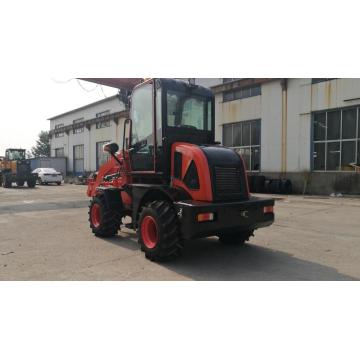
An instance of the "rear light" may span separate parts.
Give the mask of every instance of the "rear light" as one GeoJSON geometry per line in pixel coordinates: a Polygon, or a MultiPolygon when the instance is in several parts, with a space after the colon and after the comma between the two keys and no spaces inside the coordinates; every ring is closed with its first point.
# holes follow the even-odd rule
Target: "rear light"
{"type": "Polygon", "coordinates": [[[215,217],[215,214],[213,213],[201,213],[197,215],[197,221],[200,222],[210,221],[214,221],[215,217]]]}
{"type": "Polygon", "coordinates": [[[265,206],[263,209],[263,213],[266,214],[270,213],[274,213],[274,207],[272,206],[265,206]]]}

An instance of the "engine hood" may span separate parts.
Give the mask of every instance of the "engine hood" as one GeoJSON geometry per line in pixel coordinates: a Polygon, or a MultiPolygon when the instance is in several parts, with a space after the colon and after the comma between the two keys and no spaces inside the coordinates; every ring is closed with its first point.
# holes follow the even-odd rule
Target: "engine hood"
{"type": "Polygon", "coordinates": [[[207,158],[210,167],[215,166],[238,167],[242,166],[242,161],[239,155],[232,149],[221,146],[207,145],[200,146],[200,147],[204,153],[207,158]]]}

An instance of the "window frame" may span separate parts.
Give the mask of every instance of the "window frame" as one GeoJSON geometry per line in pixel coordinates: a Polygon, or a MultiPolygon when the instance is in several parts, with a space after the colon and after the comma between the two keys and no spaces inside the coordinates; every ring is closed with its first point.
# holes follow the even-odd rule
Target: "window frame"
{"type": "Polygon", "coordinates": [[[64,149],[65,151],[64,147],[61,147],[53,149],[55,150],[55,157],[58,158],[65,157],[65,153],[64,149]],[[62,156],[58,156],[57,154],[58,150],[62,150],[62,156]]]}
{"type": "Polygon", "coordinates": [[[104,121],[100,121],[96,123],[96,129],[101,129],[105,128],[110,127],[110,120],[102,120],[104,121]]]}
{"type": "MultiPolygon", "coordinates": [[[[157,135],[156,122],[157,124],[156,115],[156,95],[158,95],[157,91],[156,86],[153,79],[149,79],[134,88],[132,92],[131,98],[131,102],[133,102],[133,96],[136,90],[142,87],[150,85],[152,90],[151,104],[152,106],[151,119],[152,125],[153,145],[155,150],[157,147],[157,135]]],[[[146,170],[140,169],[132,170],[132,174],[156,174],[156,151],[154,151],[152,161],[152,170],[146,170]]],[[[129,145],[130,149],[133,145],[133,134],[131,130],[131,135],[129,141],[129,145]]],[[[133,106],[131,106],[130,117],[132,121],[132,128],[133,126],[133,118],[132,114],[133,106]]],[[[132,159],[133,154],[131,154],[130,157],[131,164],[133,165],[133,157],[132,159]]],[[[162,97],[163,91],[160,91],[161,100],[162,102],[162,97]]],[[[158,110],[161,111],[161,109],[158,110]]]]}
{"type": "MultiPolygon", "coordinates": [[[[192,93],[191,96],[187,96],[182,106],[182,111],[184,111],[184,107],[185,101],[191,100],[195,100],[203,102],[203,125],[202,123],[203,128],[197,128],[196,126],[196,131],[203,132],[209,132],[213,131],[213,127],[214,125],[212,119],[212,114],[213,110],[212,103],[211,99],[204,96],[197,95],[192,93]],[[210,114],[208,113],[210,108],[210,114]]],[[[169,93],[178,96],[184,95],[184,93],[180,91],[171,89],[166,89],[164,97],[166,103],[165,108],[166,108],[164,125],[165,129],[171,128],[176,130],[177,126],[169,125],[169,115],[168,111],[169,99],[169,93]]],[[[179,100],[181,98],[178,98],[178,102],[179,100]]],[[[181,116],[182,118],[183,112],[181,116]]]]}
{"type": "MultiPolygon", "coordinates": [[[[63,131],[58,131],[60,132],[55,132],[55,138],[59,138],[64,137],[65,132],[63,131]]],[[[59,124],[55,125],[55,126],[54,130],[58,130],[64,128],[64,123],[59,124]]]]}
{"type": "Polygon", "coordinates": [[[80,118],[73,120],[73,134],[77,134],[85,132],[84,131],[84,124],[80,125],[77,124],[81,124],[84,120],[83,116],[82,118],[80,118]]]}
{"type": "Polygon", "coordinates": [[[222,141],[223,145],[234,150],[238,152],[237,150],[249,150],[249,163],[247,168],[247,172],[252,172],[257,173],[261,172],[261,144],[262,140],[261,131],[261,118],[256,119],[246,120],[229,123],[222,124],[222,141]],[[243,143],[243,136],[244,132],[243,130],[243,126],[248,124],[250,125],[249,130],[249,145],[238,145],[234,146],[234,127],[241,124],[240,133],[241,131],[241,143],[243,143]],[[252,127],[255,122],[259,122],[259,144],[252,144],[252,127]],[[255,170],[252,169],[253,153],[253,149],[257,149],[256,148],[260,150],[259,163],[259,169],[255,170]],[[227,127],[231,127],[231,145],[225,144],[224,141],[224,129],[227,127]]]}
{"type": "Polygon", "coordinates": [[[82,163],[83,173],[85,170],[85,149],[84,144],[75,144],[77,145],[73,145],[73,173],[75,174],[80,173],[75,171],[76,165],[76,161],[82,161],[82,163]],[[82,150],[82,157],[76,157],[76,148],[81,148],[82,150]]]}
{"type": "MultiPolygon", "coordinates": [[[[96,129],[100,129],[110,127],[111,125],[110,119],[106,119],[108,120],[101,120],[97,122],[96,123],[96,129]]],[[[102,111],[95,114],[95,117],[98,118],[104,117],[111,114],[109,109],[106,110],[102,111]]]]}
{"type": "Polygon", "coordinates": [[[238,100],[240,100],[252,97],[261,96],[262,92],[262,88],[260,83],[255,85],[246,86],[239,88],[237,88],[232,90],[224,91],[223,94],[223,103],[238,100]],[[244,91],[247,91],[245,90],[249,90],[249,95],[243,96],[244,91]],[[256,93],[252,93],[256,91],[255,90],[252,89],[257,89],[256,93]],[[229,99],[226,99],[227,96],[229,96],[229,99]],[[240,96],[236,94],[241,94],[240,96]]]}
{"type": "Polygon", "coordinates": [[[326,173],[337,172],[352,173],[357,172],[355,168],[347,170],[343,169],[342,158],[342,150],[344,142],[355,142],[355,165],[360,163],[358,148],[360,143],[360,136],[359,132],[360,126],[360,104],[351,106],[332,109],[322,110],[313,112],[311,116],[311,149],[310,153],[311,161],[311,171],[316,172],[328,172],[326,173]],[[349,110],[356,109],[356,120],[355,137],[343,139],[342,137],[343,127],[343,111],[349,110]],[[340,134],[338,139],[328,139],[328,114],[335,111],[340,111],[340,134]],[[339,142],[339,163],[338,170],[327,170],[327,161],[328,143],[339,142]],[[325,113],[325,136],[324,140],[314,140],[315,134],[314,128],[315,116],[322,113],[325,113]],[[325,147],[324,152],[324,170],[315,169],[315,144],[323,142],[325,147]]]}

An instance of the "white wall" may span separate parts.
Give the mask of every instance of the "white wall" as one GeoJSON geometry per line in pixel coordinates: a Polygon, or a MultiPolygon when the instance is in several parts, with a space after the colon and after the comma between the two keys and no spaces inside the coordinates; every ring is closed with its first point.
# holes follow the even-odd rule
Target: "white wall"
{"type": "Polygon", "coordinates": [[[223,102],[223,94],[216,94],[215,99],[215,109],[216,125],[215,134],[216,140],[222,142],[222,124],[248,120],[261,119],[261,167],[262,171],[280,171],[281,167],[281,130],[281,101],[281,88],[279,80],[273,82],[262,84],[262,95],[231,101],[223,102]]]}
{"type": "Polygon", "coordinates": [[[312,159],[311,148],[311,122],[312,112],[346,107],[360,104],[360,79],[336,79],[315,84],[311,84],[311,78],[305,79],[288,79],[288,105],[287,148],[287,171],[292,172],[310,171],[312,159]]]}
{"type": "Polygon", "coordinates": [[[261,101],[260,105],[261,117],[261,171],[266,172],[281,172],[281,138],[282,116],[282,91],[280,81],[272,81],[261,85],[261,101]]]}
{"type": "Polygon", "coordinates": [[[311,104],[312,111],[322,110],[343,107],[360,104],[360,79],[334,79],[334,80],[323,82],[316,84],[312,85],[311,104]],[[351,99],[356,99],[358,100],[347,101],[351,99]]]}
{"type": "MultiPolygon", "coordinates": [[[[96,170],[96,143],[98,142],[107,140],[116,142],[122,147],[123,124],[125,119],[120,119],[118,124],[111,120],[110,123],[110,127],[97,129],[95,124],[92,125],[89,131],[85,126],[82,133],[73,134],[72,130],[67,136],[66,132],[63,137],[57,138],[54,135],[51,140],[51,156],[55,156],[55,149],[63,147],[64,149],[64,154],[68,159],[67,164],[69,173],[73,171],[73,147],[76,145],[84,145],[84,167],[85,171],[92,171],[96,170]]],[[[54,129],[57,124],[64,124],[64,126],[73,124],[73,120],[81,118],[88,120],[95,118],[97,113],[108,110],[112,113],[122,111],[125,109],[125,105],[116,98],[108,98],[110,100],[96,104],[60,117],[50,121],[50,128],[54,129]]]]}
{"type": "MultiPolygon", "coordinates": [[[[296,172],[311,171],[311,122],[312,112],[317,111],[346,107],[360,104],[360,79],[336,79],[315,84],[311,84],[311,78],[301,78],[297,79],[288,79],[287,86],[286,111],[286,140],[285,144],[286,152],[286,172],[296,172]]],[[[226,102],[222,103],[222,94],[215,94],[216,114],[216,141],[222,141],[222,124],[261,118],[261,171],[266,172],[281,172],[282,146],[282,90],[280,80],[275,80],[262,84],[261,96],[226,102]]]]}
{"type": "Polygon", "coordinates": [[[95,118],[97,113],[104,112],[102,111],[110,110],[110,113],[122,111],[125,109],[124,103],[120,101],[117,97],[111,97],[106,100],[102,102],[91,105],[91,104],[83,109],[80,109],[69,114],[64,114],[64,115],[50,121],[50,129],[53,130],[57,124],[71,125],[75,119],[76,120],[80,118],[84,118],[84,120],[89,120],[95,118]]]}
{"type": "Polygon", "coordinates": [[[309,171],[311,167],[311,156],[310,152],[311,146],[311,79],[289,79],[287,89],[287,156],[286,169],[288,172],[309,171]]]}

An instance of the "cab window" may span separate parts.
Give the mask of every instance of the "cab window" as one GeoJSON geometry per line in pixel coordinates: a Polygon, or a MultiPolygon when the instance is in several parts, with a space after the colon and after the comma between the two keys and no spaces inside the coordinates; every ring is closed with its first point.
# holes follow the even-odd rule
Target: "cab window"
{"type": "Polygon", "coordinates": [[[154,145],[153,122],[153,88],[152,84],[146,84],[134,90],[132,97],[131,110],[132,127],[131,146],[130,144],[131,151],[132,169],[135,171],[150,171],[154,169],[154,145]]]}

